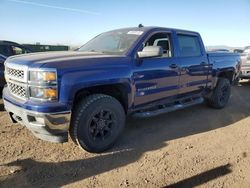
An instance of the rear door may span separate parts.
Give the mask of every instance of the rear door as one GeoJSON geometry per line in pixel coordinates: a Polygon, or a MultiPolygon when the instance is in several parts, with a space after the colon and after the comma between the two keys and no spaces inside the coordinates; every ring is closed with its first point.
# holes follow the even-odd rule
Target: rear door
{"type": "Polygon", "coordinates": [[[180,79],[180,87],[179,92],[178,92],[180,96],[187,95],[191,95],[193,94],[202,92],[205,87],[206,87],[208,79],[208,71],[209,69],[207,55],[204,49],[203,48],[203,44],[201,44],[201,40],[199,35],[193,34],[177,33],[177,43],[179,47],[179,57],[180,79]]]}

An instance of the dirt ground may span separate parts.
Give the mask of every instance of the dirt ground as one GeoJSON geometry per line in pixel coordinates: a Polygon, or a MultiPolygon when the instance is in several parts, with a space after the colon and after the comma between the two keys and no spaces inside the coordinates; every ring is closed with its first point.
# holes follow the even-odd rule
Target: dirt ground
{"type": "Polygon", "coordinates": [[[62,144],[49,143],[36,138],[25,128],[20,125],[12,124],[3,108],[2,100],[0,100],[0,187],[116,187],[213,187],[250,187],[250,82],[243,82],[238,86],[233,87],[231,100],[227,107],[221,110],[210,109],[204,104],[152,118],[144,119],[138,119],[128,118],[126,129],[123,135],[113,149],[103,154],[92,154],[80,149],[71,142],[62,144]]]}

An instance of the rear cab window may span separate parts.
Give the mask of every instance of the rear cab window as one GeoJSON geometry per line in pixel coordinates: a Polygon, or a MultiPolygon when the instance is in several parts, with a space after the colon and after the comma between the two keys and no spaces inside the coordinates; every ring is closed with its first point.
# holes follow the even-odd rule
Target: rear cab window
{"type": "Polygon", "coordinates": [[[179,34],[177,35],[180,51],[180,56],[183,57],[188,57],[201,56],[201,48],[200,44],[199,39],[197,36],[181,34],[179,34]]]}

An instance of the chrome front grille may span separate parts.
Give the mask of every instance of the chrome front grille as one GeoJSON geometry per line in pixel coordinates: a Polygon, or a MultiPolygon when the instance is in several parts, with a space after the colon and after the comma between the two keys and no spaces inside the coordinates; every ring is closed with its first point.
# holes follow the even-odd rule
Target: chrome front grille
{"type": "Polygon", "coordinates": [[[7,67],[6,70],[7,74],[12,77],[14,77],[18,79],[24,79],[24,70],[19,70],[7,67]]]}
{"type": "Polygon", "coordinates": [[[5,75],[8,88],[11,94],[16,97],[22,99],[27,99],[28,95],[27,89],[28,87],[28,68],[27,66],[10,63],[6,62],[5,67],[5,75]]]}
{"type": "Polygon", "coordinates": [[[27,92],[25,91],[27,91],[25,86],[18,85],[14,83],[8,82],[7,81],[8,87],[9,89],[12,94],[17,97],[22,98],[26,98],[27,96],[27,92]]]}
{"type": "Polygon", "coordinates": [[[5,65],[5,71],[6,77],[11,79],[12,80],[19,81],[17,82],[27,83],[28,77],[28,67],[23,65],[21,65],[10,63],[7,62],[5,65]]]}

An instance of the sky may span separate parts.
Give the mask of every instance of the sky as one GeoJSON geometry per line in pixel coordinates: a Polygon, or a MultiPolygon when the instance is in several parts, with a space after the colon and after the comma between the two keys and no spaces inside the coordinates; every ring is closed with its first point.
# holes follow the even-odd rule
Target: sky
{"type": "Polygon", "coordinates": [[[100,33],[110,30],[120,28],[137,26],[141,23],[145,26],[157,26],[184,29],[198,31],[201,35],[206,46],[219,45],[224,45],[236,47],[242,47],[250,45],[250,0],[154,0],[124,0],[122,1],[116,0],[22,0],[0,0],[0,40],[9,40],[21,43],[29,43],[33,44],[39,42],[42,44],[63,44],[73,46],[79,46],[100,33]]]}

